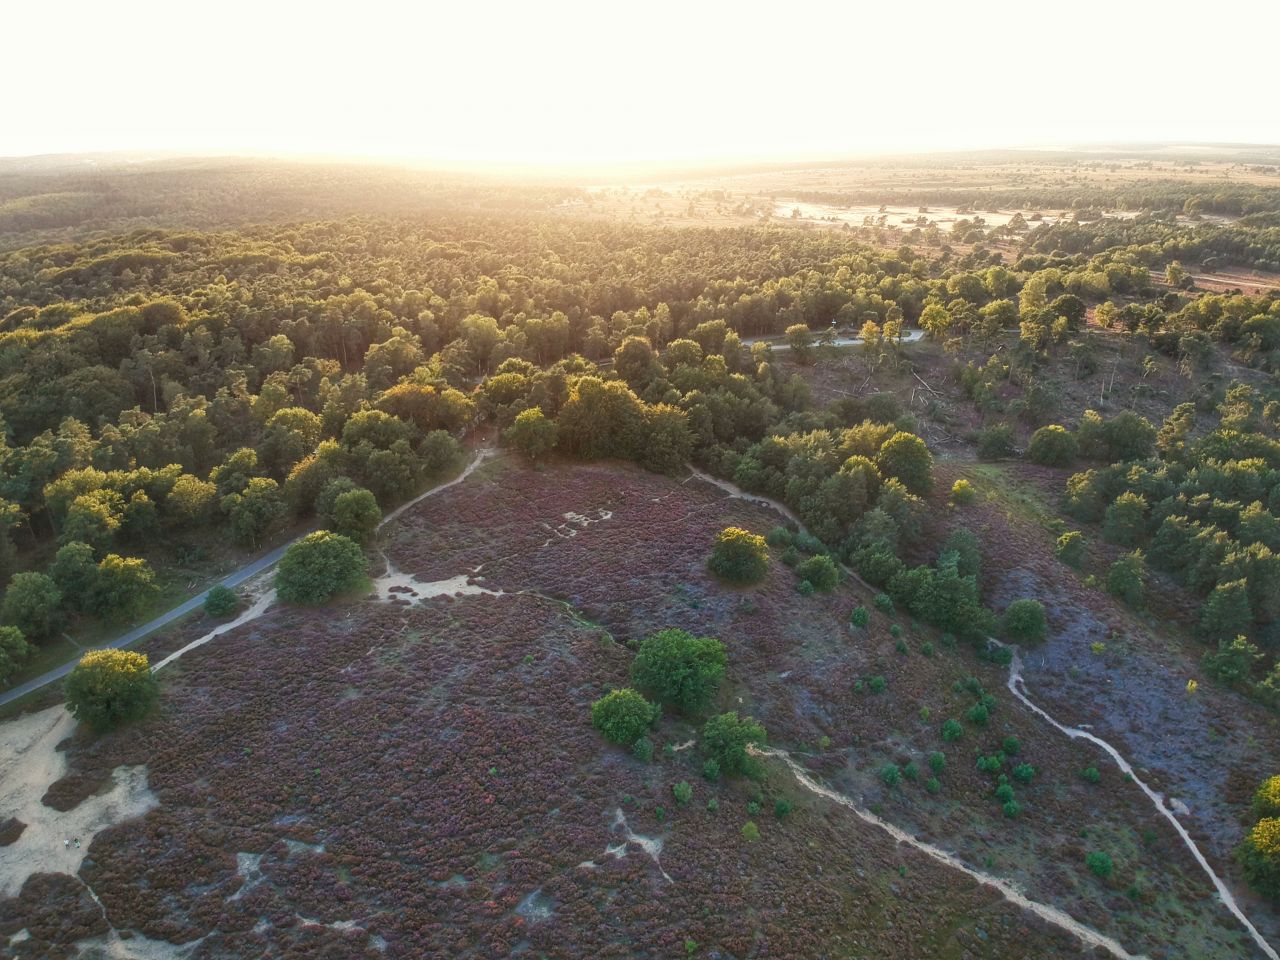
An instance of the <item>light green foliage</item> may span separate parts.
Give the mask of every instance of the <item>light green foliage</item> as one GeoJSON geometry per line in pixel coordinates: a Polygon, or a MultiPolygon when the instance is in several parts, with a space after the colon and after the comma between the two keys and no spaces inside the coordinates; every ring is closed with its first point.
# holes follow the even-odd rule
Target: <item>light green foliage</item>
{"type": "Polygon", "coordinates": [[[1036,645],[1044,641],[1047,629],[1047,623],[1043,605],[1039,600],[1023,598],[1011,602],[1003,615],[1002,626],[1005,637],[1016,644],[1036,645]]]}
{"type": "Polygon", "coordinates": [[[27,638],[37,641],[47,638],[61,628],[64,618],[61,592],[49,575],[33,572],[21,572],[13,575],[5,592],[3,603],[0,607],[0,618],[5,624],[16,626],[27,638]]]}
{"type": "Polygon", "coordinates": [[[665,629],[654,634],[642,641],[631,669],[631,678],[636,687],[652,695],[660,702],[687,714],[696,714],[709,707],[724,675],[727,660],[724,646],[719,640],[708,637],[697,638],[680,629],[665,629]]]}
{"type": "Polygon", "coordinates": [[[727,775],[743,774],[756,780],[763,773],[759,761],[748,753],[748,746],[755,744],[763,745],[766,740],[766,732],[763,726],[750,717],[740,717],[735,710],[712,717],[704,724],[701,734],[701,747],[708,758],[717,761],[720,771],[727,775]]]}
{"type": "Polygon", "coordinates": [[[612,691],[594,702],[591,707],[592,725],[614,744],[633,745],[642,738],[659,714],[659,708],[649,702],[637,692],[626,687],[612,691]]]}
{"type": "Polygon", "coordinates": [[[693,795],[693,789],[687,781],[680,781],[673,786],[672,791],[677,803],[682,806],[689,803],[693,795]]]}
{"type": "Polygon", "coordinates": [[[365,579],[366,559],[359,545],[348,538],[329,531],[317,531],[303,538],[288,549],[280,562],[275,581],[279,598],[287,602],[311,606],[323,604],[336,594],[356,588],[365,579]]]}
{"type": "Polygon", "coordinates": [[[748,585],[761,581],[767,572],[768,552],[764,538],[739,528],[729,527],[717,534],[708,566],[715,575],[732,584],[748,585]]]}
{"type": "Polygon", "coordinates": [[[88,610],[104,619],[125,620],[135,617],[152,601],[158,592],[154,574],[150,566],[141,558],[128,558],[113,554],[109,554],[99,562],[90,597],[88,610]]]}
{"type": "Polygon", "coordinates": [[[808,581],[817,592],[828,592],[834,589],[839,581],[839,570],[832,558],[824,554],[818,554],[799,563],[795,568],[797,576],[803,581],[808,581]]]}
{"type": "Polygon", "coordinates": [[[1085,866],[1096,876],[1103,879],[1109,878],[1113,872],[1114,868],[1113,860],[1107,853],[1100,851],[1089,851],[1085,857],[1085,866]]]}
{"type": "Polygon", "coordinates": [[[158,699],[158,685],[150,669],[148,657],[144,654],[118,649],[106,649],[87,652],[68,676],[65,686],[68,707],[76,718],[95,730],[107,730],[124,722],[140,719],[153,709],[158,699]]]}
{"type": "Polygon", "coordinates": [[[219,584],[211,589],[206,595],[203,605],[204,612],[211,617],[221,619],[229,616],[237,610],[240,604],[240,599],[234,590],[219,584]]]}
{"type": "Polygon", "coordinates": [[[365,543],[371,539],[382,519],[382,513],[372,492],[361,487],[340,493],[333,501],[331,527],[333,531],[358,543],[365,543]]]}
{"type": "Polygon", "coordinates": [[[1140,607],[1144,601],[1146,580],[1145,562],[1142,552],[1136,550],[1115,561],[1108,570],[1106,578],[1106,590],[1133,608],[1140,607]]]}
{"type": "Polygon", "coordinates": [[[1030,460],[1038,464],[1054,466],[1066,466],[1071,464],[1079,453],[1075,437],[1061,425],[1049,425],[1038,429],[1032,434],[1028,447],[1027,455],[1030,460]]]}

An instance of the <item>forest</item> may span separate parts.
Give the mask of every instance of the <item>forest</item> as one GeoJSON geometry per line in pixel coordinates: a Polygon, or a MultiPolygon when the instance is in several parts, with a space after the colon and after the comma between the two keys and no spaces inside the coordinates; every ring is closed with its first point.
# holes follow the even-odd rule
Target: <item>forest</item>
{"type": "MultiPolygon", "coordinates": [[[[1189,705],[1197,752],[1225,720],[1270,738],[1280,686],[1280,187],[1151,178],[1116,185],[791,193],[795,201],[944,203],[1026,211],[1015,227],[989,227],[977,211],[952,231],[780,222],[664,225],[582,211],[578,185],[432,177],[425,173],[213,162],[114,172],[0,172],[0,688],[31,679],[85,640],[100,640],[165,609],[243,561],[301,537],[345,569],[341,586],[319,587],[294,546],[280,567],[278,622],[312,643],[347,644],[304,611],[349,604],[391,637],[390,613],[370,611],[364,568],[435,569],[428,548],[379,531],[391,511],[456,476],[480,448],[505,457],[484,482],[501,487],[508,470],[564,519],[540,548],[494,514],[494,539],[538,551],[597,522],[556,499],[555,471],[594,471],[590,496],[638,491],[599,514],[682,496],[689,477],[706,476],[793,519],[764,529],[755,515],[709,517],[696,497],[687,509],[717,539],[672,547],[685,580],[666,582],[658,545],[637,544],[666,612],[619,569],[627,544],[585,558],[634,610],[557,570],[529,587],[475,548],[484,505],[459,500],[474,523],[447,539],[448,515],[414,528],[440,555],[497,564],[494,597],[447,600],[469,612],[415,627],[480,644],[496,596],[518,594],[526,637],[502,655],[532,663],[535,637],[563,633],[593,676],[556,677],[582,701],[572,749],[600,752],[589,727],[623,750],[607,763],[677,763],[674,729],[698,738],[707,783],[766,781],[740,838],[757,843],[764,795],[783,825],[799,800],[778,790],[764,743],[810,750],[812,771],[867,786],[827,752],[832,740],[875,755],[871,789],[944,791],[945,748],[977,756],[975,796],[1010,823],[1053,808],[1036,769],[1068,771],[1075,792],[1098,783],[1097,760],[1022,755],[1014,678],[1019,651],[1057,649],[1042,687],[1065,675],[1105,698],[1096,670],[1124,678],[1153,662],[1189,705]],[[799,614],[840,604],[840,642],[868,644],[857,673],[813,638],[842,687],[829,707],[786,701],[761,678],[786,678],[760,624],[746,628],[759,648],[732,643],[727,629],[772,603],[799,614]],[[950,691],[946,715],[909,703],[932,740],[876,754],[899,730],[850,739],[829,718],[921,681],[950,691]],[[586,634],[632,639],[592,653],[586,634]],[[731,689],[757,713],[729,711],[731,689]],[[1041,224],[1036,209],[1078,214],[1041,224]],[[534,614],[538,598],[564,606],[534,614]]],[[[1161,756],[1158,734],[1135,724],[1131,744],[1170,795],[1214,797],[1195,835],[1240,892],[1265,935],[1279,931],[1280,836],[1266,750],[1224,753],[1200,776],[1161,756]]],[[[162,742],[164,683],[118,713],[82,713],[108,736],[76,762],[130,761],[162,742]]],[[[1152,880],[1149,866],[1102,892],[1072,892],[1089,923],[1099,902],[1189,901],[1204,878],[1193,863],[1152,880]]],[[[1110,933],[1160,944],[1159,921],[1122,919],[1110,933]]],[[[1123,712],[1099,698],[1080,714],[1105,733],[1123,712]]],[[[657,811],[654,831],[695,794],[685,778],[657,811]]],[[[448,936],[421,927],[402,940],[445,956],[448,936]]],[[[781,950],[820,956],[820,946],[769,927],[781,950]]],[[[222,622],[244,604],[230,591],[203,615],[222,622]]],[[[1090,849],[1087,872],[1110,883],[1112,856],[1090,849]]],[[[1117,821],[1138,823],[1137,800],[1116,795],[1117,821]]],[[[488,954],[502,955],[520,936],[503,928],[488,954]]],[[[1064,712],[1075,688],[1062,684],[1049,705],[1064,712]]],[[[446,681],[488,710],[469,679],[446,681]]],[[[591,765],[592,792],[613,774],[591,765]]]]}

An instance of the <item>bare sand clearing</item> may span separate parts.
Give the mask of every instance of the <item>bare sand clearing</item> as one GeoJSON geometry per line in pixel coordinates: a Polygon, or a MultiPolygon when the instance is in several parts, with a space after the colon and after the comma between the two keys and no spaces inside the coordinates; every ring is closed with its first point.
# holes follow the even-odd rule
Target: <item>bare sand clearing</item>
{"type": "Polygon", "coordinates": [[[89,798],[65,814],[41,803],[48,787],[67,773],[66,756],[55,747],[73,732],[76,722],[62,704],[0,724],[0,819],[13,816],[27,825],[15,843],[0,849],[0,896],[16,896],[30,875],[38,872],[77,874],[92,839],[102,829],[145,813],[158,804],[148,787],[146,766],[121,766],[114,771],[109,789],[89,798]],[[64,841],[79,838],[81,847],[63,845],[64,841]]]}

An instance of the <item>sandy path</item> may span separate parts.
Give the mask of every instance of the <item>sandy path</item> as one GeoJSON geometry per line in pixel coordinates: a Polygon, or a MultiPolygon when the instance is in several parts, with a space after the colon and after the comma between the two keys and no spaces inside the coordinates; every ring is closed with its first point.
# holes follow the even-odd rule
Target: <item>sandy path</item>
{"type": "Polygon", "coordinates": [[[77,874],[94,836],[104,828],[143,814],[159,803],[147,786],[146,766],[121,766],[114,771],[110,789],[87,799],[65,814],[40,802],[48,787],[67,773],[67,756],[55,747],[74,731],[76,721],[62,704],[0,724],[0,817],[14,816],[28,825],[16,842],[0,849],[0,897],[16,896],[30,875],[39,872],[77,874]],[[64,846],[64,840],[79,837],[80,847],[64,846]]]}

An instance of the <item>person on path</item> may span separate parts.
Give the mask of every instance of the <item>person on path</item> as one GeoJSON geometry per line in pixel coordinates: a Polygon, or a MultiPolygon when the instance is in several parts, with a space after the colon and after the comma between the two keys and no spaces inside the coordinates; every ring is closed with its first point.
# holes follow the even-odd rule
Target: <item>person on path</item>
{"type": "Polygon", "coordinates": [[[76,837],[73,842],[76,849],[80,849],[81,845],[80,838],[76,837]]]}
{"type": "Polygon", "coordinates": [[[69,849],[71,841],[68,839],[64,838],[64,849],[69,849]]]}

